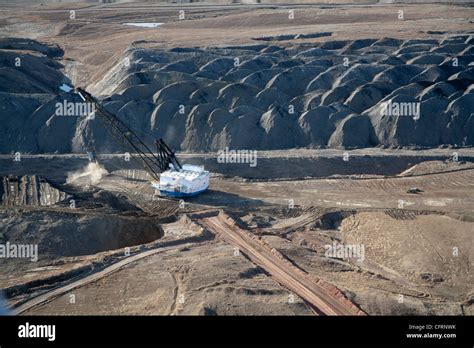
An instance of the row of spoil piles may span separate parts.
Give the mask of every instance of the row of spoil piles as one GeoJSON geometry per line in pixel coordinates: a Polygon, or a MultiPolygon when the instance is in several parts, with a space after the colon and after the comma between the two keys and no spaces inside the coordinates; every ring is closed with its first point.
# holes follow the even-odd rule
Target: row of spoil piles
{"type": "Polygon", "coordinates": [[[55,187],[51,183],[36,175],[32,175],[18,176],[11,175],[7,176],[1,177],[0,194],[0,205],[7,206],[49,206],[61,201],[69,197],[69,195],[55,187]]]}

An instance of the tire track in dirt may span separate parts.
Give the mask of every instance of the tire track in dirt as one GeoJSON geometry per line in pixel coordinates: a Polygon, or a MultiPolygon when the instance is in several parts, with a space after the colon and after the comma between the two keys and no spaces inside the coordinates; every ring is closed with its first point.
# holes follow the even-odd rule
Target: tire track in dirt
{"type": "Polygon", "coordinates": [[[173,294],[173,299],[170,310],[170,315],[179,315],[179,312],[183,309],[184,299],[184,292],[185,284],[184,280],[187,273],[186,267],[183,271],[181,267],[176,270],[171,270],[170,273],[173,280],[174,285],[173,294]]]}

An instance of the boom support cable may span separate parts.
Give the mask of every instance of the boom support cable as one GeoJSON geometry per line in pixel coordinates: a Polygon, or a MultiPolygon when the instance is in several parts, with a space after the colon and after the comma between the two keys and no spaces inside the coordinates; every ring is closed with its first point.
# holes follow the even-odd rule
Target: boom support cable
{"type": "Polygon", "coordinates": [[[135,132],[124,123],[116,116],[104,108],[92,95],[81,88],[77,88],[76,91],[84,101],[93,103],[95,107],[95,112],[99,115],[102,122],[113,135],[125,141],[125,143],[137,156],[144,168],[155,180],[159,180],[159,173],[169,169],[171,163],[176,170],[181,170],[182,167],[171,148],[161,139],[156,140],[157,151],[157,155],[137,136],[135,132]]]}

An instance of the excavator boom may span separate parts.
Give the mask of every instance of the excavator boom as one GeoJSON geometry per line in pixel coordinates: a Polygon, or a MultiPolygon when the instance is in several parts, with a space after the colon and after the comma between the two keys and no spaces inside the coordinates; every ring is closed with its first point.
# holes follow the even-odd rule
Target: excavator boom
{"type": "Polygon", "coordinates": [[[136,156],[131,156],[142,164],[144,168],[155,180],[159,180],[159,174],[164,171],[168,170],[171,163],[175,170],[181,170],[182,167],[171,148],[161,139],[156,140],[157,154],[155,155],[151,149],[137,136],[135,132],[124,123],[115,115],[107,110],[100,104],[96,98],[82,88],[76,88],[76,91],[85,102],[93,103],[96,114],[111,133],[124,143],[136,156]]]}

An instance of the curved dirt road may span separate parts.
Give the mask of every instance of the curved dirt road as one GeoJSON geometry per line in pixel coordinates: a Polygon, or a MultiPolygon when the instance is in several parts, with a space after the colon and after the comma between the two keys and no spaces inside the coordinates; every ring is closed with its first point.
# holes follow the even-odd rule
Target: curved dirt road
{"type": "MultiPolygon", "coordinates": [[[[131,263],[152,255],[170,250],[176,249],[176,244],[171,246],[151,249],[128,257],[107,267],[100,271],[92,274],[66,285],[47,292],[28,301],[19,306],[14,310],[17,314],[21,314],[39,305],[50,301],[72,290],[96,281],[113,273],[121,269],[131,263]]],[[[185,243],[179,247],[191,247],[197,243],[185,243]]]]}

